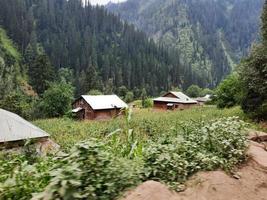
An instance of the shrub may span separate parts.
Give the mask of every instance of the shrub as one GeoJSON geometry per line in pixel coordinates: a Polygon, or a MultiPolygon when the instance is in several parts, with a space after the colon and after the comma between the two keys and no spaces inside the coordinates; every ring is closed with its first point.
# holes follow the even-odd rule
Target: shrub
{"type": "Polygon", "coordinates": [[[107,151],[105,145],[93,139],[92,141],[84,142],[77,145],[73,148],[69,156],[68,156],[62,160],[62,165],[51,172],[53,177],[50,183],[46,188],[44,192],[37,195],[33,198],[34,200],[41,199],[49,200],[60,199],[70,200],[75,199],[89,199],[93,200],[102,199],[100,200],[113,199],[116,197],[127,188],[137,184],[140,180],[139,176],[139,172],[136,166],[133,162],[118,158],[107,151]]]}
{"type": "Polygon", "coordinates": [[[71,85],[62,81],[58,83],[51,83],[49,87],[44,93],[40,103],[40,112],[44,114],[44,116],[49,117],[58,117],[62,116],[68,112],[71,108],[71,103],[73,99],[74,89],[71,85]]]}
{"type": "Polygon", "coordinates": [[[173,186],[186,180],[188,176],[197,171],[202,170],[212,170],[219,167],[228,170],[238,163],[245,159],[245,152],[247,147],[246,136],[242,132],[246,124],[238,119],[232,117],[230,118],[226,118],[206,124],[206,125],[202,122],[197,123],[195,122],[183,126],[183,131],[176,133],[171,137],[163,138],[159,141],[153,142],[144,150],[144,161],[145,177],[148,179],[159,180],[173,186]]]}
{"type": "Polygon", "coordinates": [[[216,92],[216,99],[217,107],[220,108],[227,108],[232,107],[236,105],[239,105],[243,96],[243,91],[241,83],[239,77],[236,73],[233,73],[233,74],[229,76],[217,87],[216,92]]]}
{"type": "Polygon", "coordinates": [[[32,193],[39,192],[43,191],[43,190],[48,183],[50,179],[50,175],[49,173],[54,163],[51,158],[43,159],[38,160],[35,164],[29,164],[28,158],[23,155],[14,155],[4,154],[6,155],[1,156],[5,158],[0,160],[0,199],[13,199],[28,200],[32,198],[32,193]]]}
{"type": "Polygon", "coordinates": [[[189,96],[194,98],[197,97],[201,96],[202,89],[198,86],[196,85],[192,85],[186,90],[186,94],[189,96]]]}

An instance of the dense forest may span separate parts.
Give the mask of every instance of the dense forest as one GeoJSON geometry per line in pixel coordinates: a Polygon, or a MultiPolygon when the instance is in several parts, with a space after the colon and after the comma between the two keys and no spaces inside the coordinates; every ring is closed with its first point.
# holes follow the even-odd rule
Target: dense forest
{"type": "Polygon", "coordinates": [[[207,86],[214,87],[233,69],[243,56],[247,54],[252,42],[258,39],[259,23],[261,10],[264,0],[221,0],[219,1],[213,0],[129,0],[123,3],[107,5],[108,10],[119,15],[122,19],[132,23],[140,29],[146,32],[148,36],[157,41],[165,43],[169,47],[174,47],[179,53],[180,61],[186,69],[191,71],[193,81],[202,87],[207,86]]]}
{"type": "Polygon", "coordinates": [[[118,92],[119,88],[133,91],[135,96],[138,98],[143,90],[150,95],[156,95],[162,91],[165,91],[174,86],[185,87],[180,77],[186,77],[185,80],[192,80],[190,73],[184,70],[175,51],[167,49],[147,38],[145,34],[139,31],[133,26],[123,22],[116,16],[107,12],[103,7],[94,7],[87,3],[83,4],[81,0],[37,0],[27,0],[23,1],[17,0],[0,0],[0,24],[6,31],[9,37],[13,40],[21,54],[21,64],[27,72],[29,83],[38,94],[42,94],[48,87],[47,83],[56,79],[58,70],[62,68],[68,68],[74,73],[73,82],[76,88],[76,95],[87,93],[91,90],[99,90],[105,93],[109,93],[118,92]]]}

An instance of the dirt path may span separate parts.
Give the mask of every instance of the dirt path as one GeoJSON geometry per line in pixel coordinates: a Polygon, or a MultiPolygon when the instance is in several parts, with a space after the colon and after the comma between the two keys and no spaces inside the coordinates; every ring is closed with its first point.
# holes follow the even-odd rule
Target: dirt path
{"type": "MultiPolygon", "coordinates": [[[[131,192],[128,192],[122,200],[267,200],[267,152],[264,145],[251,141],[248,153],[250,157],[247,163],[242,166],[237,170],[237,177],[229,176],[224,171],[201,172],[192,177],[186,184],[187,188],[184,192],[178,193],[172,192],[164,185],[158,182],[150,181],[144,183],[131,192]]],[[[251,138],[255,136],[252,135],[251,138]]]]}

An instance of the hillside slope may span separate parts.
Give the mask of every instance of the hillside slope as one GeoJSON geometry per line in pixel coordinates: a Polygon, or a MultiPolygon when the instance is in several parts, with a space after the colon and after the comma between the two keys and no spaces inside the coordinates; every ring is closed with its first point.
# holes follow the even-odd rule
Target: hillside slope
{"type": "Polygon", "coordinates": [[[75,77],[76,95],[84,94],[93,89],[97,89],[109,93],[117,92],[121,86],[125,86],[129,90],[134,91],[135,97],[139,97],[144,87],[149,95],[157,95],[162,91],[168,90],[173,86],[184,86],[180,77],[188,77],[187,80],[192,80],[191,75],[185,71],[174,51],[169,50],[155,43],[146,36],[143,32],[136,30],[134,26],[122,22],[120,18],[108,12],[102,7],[94,7],[90,5],[82,5],[81,1],[77,0],[45,0],[37,1],[27,0],[23,1],[17,0],[2,0],[0,3],[0,23],[7,31],[12,38],[18,45],[24,57],[35,57],[33,49],[41,48],[48,55],[56,70],[63,67],[70,68],[74,71],[75,77]]]}
{"type": "Polygon", "coordinates": [[[14,45],[12,41],[8,38],[4,29],[0,28],[0,100],[6,95],[15,90],[18,86],[22,84],[24,77],[25,79],[23,72],[22,74],[23,69],[22,69],[20,64],[21,56],[14,45]]]}
{"type": "Polygon", "coordinates": [[[145,32],[156,41],[161,41],[171,47],[175,47],[179,52],[182,64],[192,71],[192,77],[200,85],[216,86],[231,70],[239,61],[242,56],[246,54],[252,42],[258,38],[259,18],[264,0],[228,0],[222,1],[208,0],[128,0],[127,2],[118,4],[111,4],[107,5],[108,10],[119,15],[125,20],[132,23],[145,32]]]}

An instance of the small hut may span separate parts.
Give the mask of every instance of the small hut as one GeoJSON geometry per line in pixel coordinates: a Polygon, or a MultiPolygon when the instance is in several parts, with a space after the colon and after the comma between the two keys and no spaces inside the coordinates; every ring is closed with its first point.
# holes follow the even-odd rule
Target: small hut
{"type": "Polygon", "coordinates": [[[39,142],[40,143],[48,141],[49,134],[22,118],[16,114],[10,112],[2,109],[0,109],[0,148],[9,148],[18,147],[22,145],[24,145],[25,141],[26,140],[30,139],[35,142],[39,142]]]}
{"type": "Polygon", "coordinates": [[[99,95],[95,96],[89,95],[83,95],[75,101],[72,105],[73,109],[72,112],[75,113],[77,118],[81,120],[103,120],[112,118],[117,116],[121,114],[121,110],[127,108],[128,106],[127,104],[116,95],[99,95]]]}
{"type": "Polygon", "coordinates": [[[161,97],[159,97],[155,99],[153,99],[155,109],[168,110],[177,110],[175,109],[182,110],[187,109],[197,105],[198,102],[192,99],[183,93],[181,92],[169,92],[167,93],[161,97]]]}

